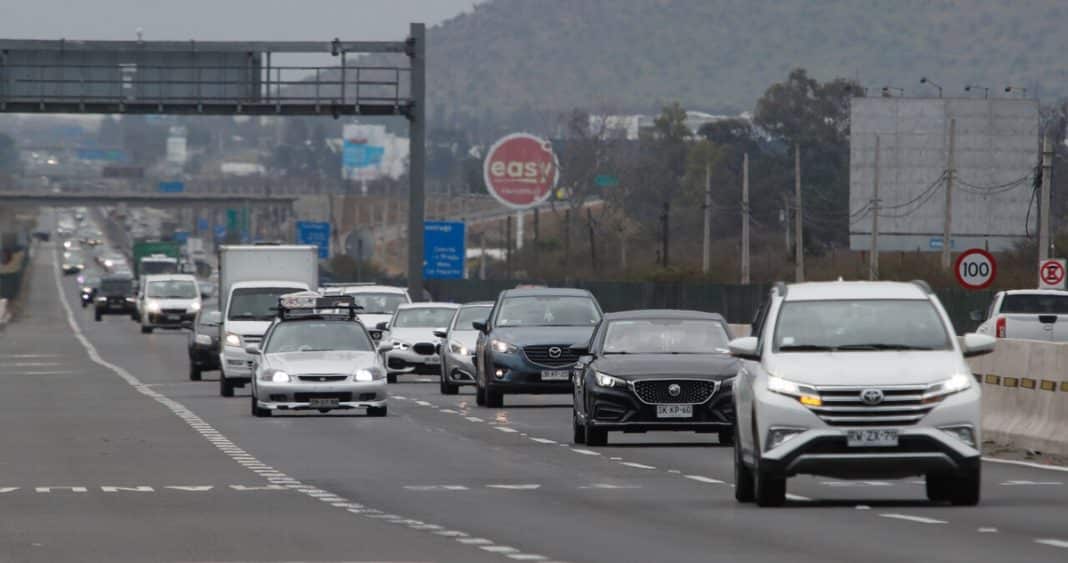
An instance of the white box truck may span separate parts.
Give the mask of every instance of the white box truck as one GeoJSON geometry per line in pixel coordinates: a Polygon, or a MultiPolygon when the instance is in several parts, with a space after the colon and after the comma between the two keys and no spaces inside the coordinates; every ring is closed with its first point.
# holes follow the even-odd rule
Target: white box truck
{"type": "Polygon", "coordinates": [[[221,246],[218,253],[220,310],[222,314],[220,357],[220,394],[224,397],[233,397],[234,389],[248,384],[252,374],[252,358],[244,351],[247,344],[259,344],[277,312],[278,297],[285,294],[318,289],[318,248],[310,245],[253,245],[249,246],[221,246]]]}

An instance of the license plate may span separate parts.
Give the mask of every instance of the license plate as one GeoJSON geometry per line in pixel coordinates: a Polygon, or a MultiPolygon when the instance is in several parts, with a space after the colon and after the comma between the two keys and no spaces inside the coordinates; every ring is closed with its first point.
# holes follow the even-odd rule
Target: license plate
{"type": "Polygon", "coordinates": [[[168,321],[180,321],[182,316],[178,315],[167,315],[167,317],[166,317],[168,321]]]}
{"type": "Polygon", "coordinates": [[[570,372],[567,370],[546,370],[541,372],[541,377],[542,381],[562,381],[570,379],[570,372]]]}
{"type": "Polygon", "coordinates": [[[657,405],[657,418],[689,418],[693,416],[693,405],[657,405]]]}
{"type": "Polygon", "coordinates": [[[425,364],[432,365],[439,365],[441,361],[439,356],[433,355],[435,356],[429,356],[424,359],[425,364]]]}
{"type": "Polygon", "coordinates": [[[898,431],[890,429],[874,429],[870,430],[850,430],[847,437],[848,447],[894,447],[898,446],[898,431]]]}
{"type": "Polygon", "coordinates": [[[339,406],[339,399],[333,398],[311,398],[309,401],[310,407],[315,408],[331,408],[339,406]]]}

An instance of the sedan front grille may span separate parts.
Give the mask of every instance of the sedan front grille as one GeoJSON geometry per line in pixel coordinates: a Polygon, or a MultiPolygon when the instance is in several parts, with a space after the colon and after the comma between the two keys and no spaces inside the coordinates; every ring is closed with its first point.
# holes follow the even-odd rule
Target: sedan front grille
{"type": "Polygon", "coordinates": [[[858,386],[842,387],[818,387],[822,406],[809,408],[826,423],[833,426],[895,426],[915,424],[925,416],[936,406],[938,401],[925,395],[927,386],[862,387],[858,386]],[[877,389],[882,395],[882,400],[877,404],[866,403],[862,398],[862,393],[877,389]]]}
{"type": "Polygon", "coordinates": [[[297,378],[303,382],[337,382],[346,380],[349,376],[341,375],[302,375],[297,378]]]}
{"type": "Polygon", "coordinates": [[[571,366],[577,362],[579,357],[578,354],[571,350],[570,345],[535,345],[523,347],[523,351],[525,356],[530,362],[544,366],[559,367],[571,366]]]}
{"type": "Polygon", "coordinates": [[[294,398],[295,402],[308,402],[312,399],[337,399],[341,402],[352,402],[352,392],[319,392],[317,393],[295,393],[294,398]]]}
{"type": "Polygon", "coordinates": [[[181,315],[187,313],[186,309],[162,309],[161,313],[165,314],[176,315],[181,315]]]}
{"type": "Polygon", "coordinates": [[[645,403],[650,404],[701,404],[709,400],[716,393],[717,385],[716,381],[698,380],[682,380],[665,379],[661,380],[642,380],[633,382],[633,388],[639,399],[645,403]],[[672,393],[672,389],[676,386],[677,393],[672,393]]]}

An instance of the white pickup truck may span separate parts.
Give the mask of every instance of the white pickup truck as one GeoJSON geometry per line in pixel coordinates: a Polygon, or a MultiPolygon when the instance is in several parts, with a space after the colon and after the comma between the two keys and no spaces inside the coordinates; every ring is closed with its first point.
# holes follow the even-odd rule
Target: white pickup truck
{"type": "Polygon", "coordinates": [[[976,331],[979,333],[1003,338],[1068,342],[1068,291],[1056,290],[1012,290],[997,293],[994,298],[984,321],[976,331]]]}

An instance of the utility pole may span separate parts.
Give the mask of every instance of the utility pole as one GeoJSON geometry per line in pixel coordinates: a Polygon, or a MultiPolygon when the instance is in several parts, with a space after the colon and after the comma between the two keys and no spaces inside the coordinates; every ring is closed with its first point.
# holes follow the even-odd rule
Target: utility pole
{"type": "Polygon", "coordinates": [[[410,27],[410,95],[413,102],[409,117],[410,127],[410,147],[408,241],[408,258],[407,277],[409,294],[415,301],[423,301],[424,291],[423,285],[425,197],[426,130],[426,29],[424,23],[412,23],[410,27]]]}
{"type": "Polygon", "coordinates": [[[711,232],[712,210],[711,171],[710,162],[706,162],[705,171],[704,220],[703,244],[702,265],[702,273],[707,275],[710,271],[711,253],[711,232]]]}
{"type": "Polygon", "coordinates": [[[1039,222],[1039,241],[1038,245],[1039,255],[1039,260],[1045,260],[1050,258],[1050,215],[1052,164],[1053,153],[1050,139],[1048,135],[1043,138],[1042,167],[1042,179],[1040,197],[1039,222]]]}
{"type": "Polygon", "coordinates": [[[956,119],[951,119],[949,135],[947,163],[947,173],[944,218],[943,239],[943,245],[941,259],[943,269],[949,269],[951,265],[951,246],[952,200],[953,184],[955,172],[956,119]]]}
{"type": "Polygon", "coordinates": [[[873,196],[871,201],[872,223],[872,233],[869,272],[869,279],[874,281],[879,279],[879,249],[878,245],[879,227],[879,207],[880,203],[879,194],[880,152],[880,138],[877,134],[875,137],[875,150],[873,174],[873,196]]]}
{"type": "Polygon", "coordinates": [[[784,226],[785,250],[784,254],[788,256],[792,248],[791,231],[791,218],[789,198],[788,193],[782,193],[782,200],[781,221],[784,226]]]}
{"type": "Polygon", "coordinates": [[[670,202],[664,201],[661,219],[662,223],[662,267],[666,268],[669,267],[669,224],[670,202]]]}
{"type": "Polygon", "coordinates": [[[800,149],[799,144],[795,144],[795,216],[794,220],[795,238],[795,280],[798,284],[804,281],[804,250],[803,227],[803,208],[801,183],[800,149]]]}
{"type": "Polygon", "coordinates": [[[513,233],[512,228],[512,215],[508,215],[506,218],[505,229],[506,263],[506,279],[511,280],[512,278],[512,257],[513,241],[512,237],[513,233]]]}
{"type": "Polygon", "coordinates": [[[741,265],[741,284],[750,284],[750,217],[749,194],[749,158],[747,152],[743,156],[743,175],[742,198],[742,242],[741,265]]]}

